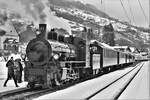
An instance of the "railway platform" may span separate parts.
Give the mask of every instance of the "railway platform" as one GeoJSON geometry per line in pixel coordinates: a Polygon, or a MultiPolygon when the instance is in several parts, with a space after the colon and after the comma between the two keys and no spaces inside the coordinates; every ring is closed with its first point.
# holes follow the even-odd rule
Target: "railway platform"
{"type": "Polygon", "coordinates": [[[130,100],[141,99],[148,100],[150,99],[149,94],[149,88],[150,90],[149,83],[149,68],[150,62],[148,61],[146,62],[142,62],[140,63],[136,66],[131,67],[116,71],[99,77],[91,80],[80,83],[76,85],[63,90],[58,91],[48,94],[44,95],[34,99],[35,100],[43,100],[47,99],[52,100],[57,100],[61,99],[66,100],[70,100],[74,99],[76,100],[83,99],[94,100],[117,99],[132,99],[130,100]]]}
{"type": "MultiPolygon", "coordinates": [[[[149,74],[150,70],[149,65],[150,67],[150,61],[146,61],[140,63],[135,66],[132,66],[119,70],[103,75],[94,79],[89,80],[72,86],[65,89],[59,90],[55,92],[53,92],[49,94],[44,95],[34,99],[35,100],[47,100],[45,99],[52,100],[57,100],[61,99],[65,100],[80,99],[84,99],[93,100],[98,99],[96,100],[103,99],[119,99],[117,100],[128,99],[130,100],[139,99],[149,100],[150,99],[149,90],[150,90],[149,83],[150,82],[149,79],[150,78],[149,74]]],[[[9,80],[7,86],[8,87],[3,87],[3,84],[7,76],[7,69],[6,67],[1,65],[2,66],[0,72],[0,95],[7,92],[12,90],[13,91],[26,87],[27,83],[26,82],[18,83],[19,87],[15,87],[14,81],[13,80],[9,80]]]]}
{"type": "Polygon", "coordinates": [[[145,65],[137,75],[135,78],[126,89],[121,95],[118,99],[123,100],[121,99],[125,99],[124,98],[128,100],[132,100],[136,98],[136,99],[145,100],[150,100],[150,61],[145,64],[145,65]]]}
{"type": "Polygon", "coordinates": [[[13,80],[9,80],[7,84],[7,87],[3,87],[4,81],[6,80],[0,80],[0,94],[4,92],[17,89],[21,88],[26,87],[27,83],[26,82],[18,83],[19,87],[15,87],[14,81],[13,80]]]}

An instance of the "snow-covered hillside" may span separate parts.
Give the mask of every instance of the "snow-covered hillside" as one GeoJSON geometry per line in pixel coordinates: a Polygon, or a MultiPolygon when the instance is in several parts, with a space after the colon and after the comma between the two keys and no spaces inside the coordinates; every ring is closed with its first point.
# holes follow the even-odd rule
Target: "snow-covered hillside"
{"type": "Polygon", "coordinates": [[[142,43],[147,43],[148,39],[148,32],[146,29],[137,27],[121,21],[114,18],[109,17],[109,16],[92,5],[86,4],[84,4],[78,1],[60,0],[31,0],[33,1],[27,0],[20,0],[22,1],[14,0],[7,0],[11,2],[6,2],[6,0],[1,0],[0,3],[0,20],[1,26],[6,24],[4,22],[8,19],[14,22],[20,24],[15,24],[18,28],[19,32],[25,29],[23,27],[29,24],[34,24],[37,28],[39,23],[44,23],[48,24],[49,28],[47,29],[54,28],[62,28],[68,31],[70,34],[75,33],[79,35],[79,37],[81,32],[82,34],[83,28],[84,27],[90,27],[93,29],[93,33],[97,39],[101,38],[103,26],[107,25],[111,23],[114,29],[116,43],[121,40],[125,41],[124,40],[129,42],[129,44],[132,43],[133,45],[137,43],[137,44],[142,43]],[[16,8],[16,3],[18,6],[18,8],[16,8]]]}

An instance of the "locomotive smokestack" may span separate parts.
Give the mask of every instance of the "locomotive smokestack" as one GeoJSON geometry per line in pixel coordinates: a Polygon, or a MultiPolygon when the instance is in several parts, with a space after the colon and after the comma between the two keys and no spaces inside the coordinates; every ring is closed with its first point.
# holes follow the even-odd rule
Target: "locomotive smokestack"
{"type": "Polygon", "coordinates": [[[36,37],[42,38],[46,38],[46,29],[47,25],[45,24],[39,24],[39,28],[40,34],[36,37]]]}

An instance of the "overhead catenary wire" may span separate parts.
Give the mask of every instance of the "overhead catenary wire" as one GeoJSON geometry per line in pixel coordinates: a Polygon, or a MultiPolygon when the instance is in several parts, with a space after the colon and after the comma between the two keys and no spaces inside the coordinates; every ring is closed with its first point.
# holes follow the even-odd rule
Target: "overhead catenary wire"
{"type": "Polygon", "coordinates": [[[101,0],[101,5],[103,2],[103,0],[101,0]]]}
{"type": "Polygon", "coordinates": [[[106,11],[105,2],[105,0],[103,1],[104,0],[100,0],[102,8],[104,12],[106,11]]]}
{"type": "Polygon", "coordinates": [[[141,3],[140,0],[138,0],[139,5],[144,16],[146,22],[148,22],[148,20],[145,13],[141,3]]]}
{"type": "Polygon", "coordinates": [[[132,17],[133,23],[136,24],[134,17],[135,18],[132,10],[131,5],[129,0],[127,0],[129,7],[130,12],[132,17]]]}
{"type": "Polygon", "coordinates": [[[120,0],[121,5],[123,8],[125,14],[130,23],[131,23],[131,21],[125,8],[123,4],[122,0],[120,0]]]}

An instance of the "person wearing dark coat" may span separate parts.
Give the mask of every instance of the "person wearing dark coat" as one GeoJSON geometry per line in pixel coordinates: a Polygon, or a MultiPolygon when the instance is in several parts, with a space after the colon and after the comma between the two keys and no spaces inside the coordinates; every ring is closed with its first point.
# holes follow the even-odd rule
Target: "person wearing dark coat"
{"type": "Polygon", "coordinates": [[[16,87],[20,87],[17,85],[17,83],[14,73],[14,61],[12,56],[11,58],[6,64],[7,69],[8,67],[8,73],[7,78],[4,84],[4,87],[6,87],[6,85],[9,79],[13,78],[14,82],[16,86],[16,87]]]}
{"type": "Polygon", "coordinates": [[[18,64],[16,64],[17,70],[17,76],[16,76],[18,83],[21,83],[22,81],[22,74],[23,68],[21,62],[20,58],[19,60],[18,58],[17,60],[14,61],[18,64]]]}

